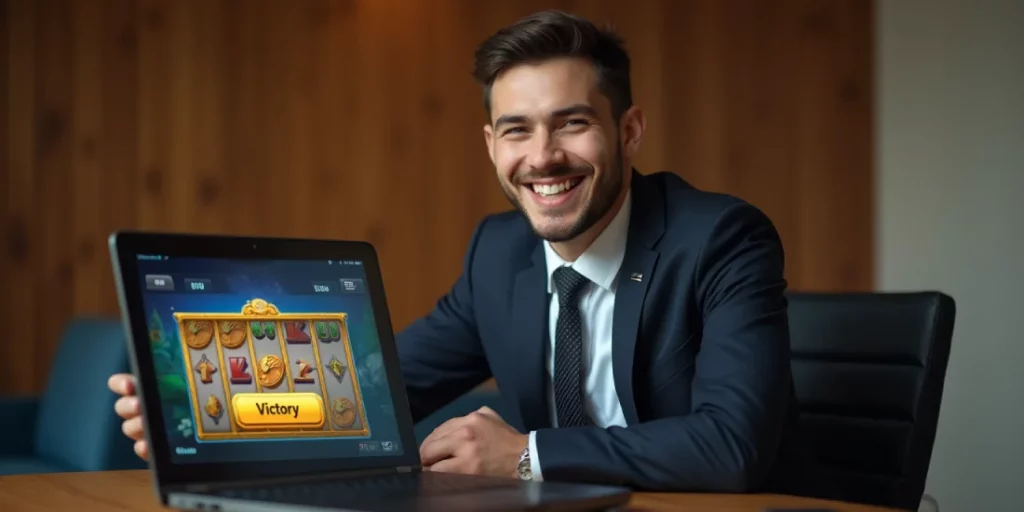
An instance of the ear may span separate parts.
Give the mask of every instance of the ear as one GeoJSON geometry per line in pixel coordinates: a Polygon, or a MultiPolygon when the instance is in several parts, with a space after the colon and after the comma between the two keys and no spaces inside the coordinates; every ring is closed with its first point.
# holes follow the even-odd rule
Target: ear
{"type": "Polygon", "coordinates": [[[488,154],[493,164],[495,160],[494,151],[494,135],[492,127],[488,124],[483,126],[483,130],[485,141],[487,148],[488,154]]]}
{"type": "Polygon", "coordinates": [[[639,149],[644,134],[646,129],[646,119],[642,109],[635,105],[631,107],[622,115],[620,125],[620,139],[623,145],[623,154],[626,159],[633,160],[639,149]]]}

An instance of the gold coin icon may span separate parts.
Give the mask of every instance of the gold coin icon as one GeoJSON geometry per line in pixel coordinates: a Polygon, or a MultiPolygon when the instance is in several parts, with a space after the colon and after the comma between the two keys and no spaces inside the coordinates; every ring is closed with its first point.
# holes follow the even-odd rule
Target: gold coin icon
{"type": "Polygon", "coordinates": [[[223,413],[223,408],[219,399],[215,395],[210,395],[204,407],[205,411],[214,422],[217,425],[223,413]]]}
{"type": "Polygon", "coordinates": [[[241,347],[246,339],[246,327],[244,323],[240,321],[223,321],[221,324],[221,343],[225,348],[234,349],[241,347]]]}
{"type": "Polygon", "coordinates": [[[266,355],[260,359],[258,367],[259,379],[261,386],[268,388],[274,388],[282,382],[284,375],[284,365],[282,361],[278,356],[272,355],[266,355]]]}
{"type": "Polygon", "coordinates": [[[188,346],[193,349],[200,350],[206,348],[212,339],[213,335],[213,326],[211,321],[191,320],[186,322],[185,327],[185,341],[188,346]]]}
{"type": "Polygon", "coordinates": [[[356,414],[355,407],[349,399],[341,397],[334,400],[331,405],[331,413],[332,419],[337,426],[341,428],[350,428],[354,423],[356,419],[356,414]]]}

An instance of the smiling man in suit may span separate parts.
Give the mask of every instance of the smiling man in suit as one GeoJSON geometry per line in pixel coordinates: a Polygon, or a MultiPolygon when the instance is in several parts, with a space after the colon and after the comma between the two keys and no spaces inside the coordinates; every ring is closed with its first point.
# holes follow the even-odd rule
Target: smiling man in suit
{"type": "MultiPolygon", "coordinates": [[[[630,61],[618,38],[585,20],[559,12],[541,12],[497,32],[477,49],[475,75],[483,88],[488,122],[482,131],[499,183],[516,211],[485,217],[472,235],[462,274],[434,310],[396,336],[414,419],[421,419],[493,376],[514,413],[504,419],[488,408],[444,423],[421,444],[421,457],[430,470],[498,475],[534,479],[626,484],[639,489],[720,492],[768,491],[810,495],[826,495],[799,443],[791,375],[783,248],[774,226],[762,212],[738,198],[697,190],[673,173],[639,174],[632,166],[646,128],[644,114],[631,98],[630,61]]],[[[141,440],[141,421],[129,376],[113,376],[110,387],[125,395],[116,406],[129,436],[141,440]]],[[[144,441],[136,449],[145,457],[144,441]]]]}

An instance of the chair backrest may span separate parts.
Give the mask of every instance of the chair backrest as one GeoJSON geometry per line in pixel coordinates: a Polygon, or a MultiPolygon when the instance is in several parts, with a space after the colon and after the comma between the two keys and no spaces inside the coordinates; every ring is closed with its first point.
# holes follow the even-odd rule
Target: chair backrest
{"type": "Polygon", "coordinates": [[[922,497],[936,431],[955,317],[955,303],[950,296],[937,292],[905,293],[790,293],[789,298],[793,377],[801,410],[801,427],[820,466],[831,475],[847,501],[916,510],[922,497]]]}
{"type": "Polygon", "coordinates": [[[64,332],[52,365],[48,384],[40,401],[36,432],[35,451],[38,456],[55,465],[69,470],[90,471],[142,468],[147,467],[134,453],[132,443],[121,433],[120,420],[112,409],[117,396],[106,387],[110,374],[130,371],[123,326],[117,319],[73,319],[64,332]]]}

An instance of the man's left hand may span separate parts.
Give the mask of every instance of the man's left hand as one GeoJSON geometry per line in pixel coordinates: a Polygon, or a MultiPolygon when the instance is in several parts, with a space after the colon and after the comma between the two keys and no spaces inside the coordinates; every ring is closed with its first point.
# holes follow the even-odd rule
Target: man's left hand
{"type": "Polygon", "coordinates": [[[521,453],[528,444],[528,436],[521,434],[502,419],[499,415],[489,408],[485,407],[464,417],[451,419],[437,428],[425,439],[420,448],[420,453],[423,465],[431,471],[510,477],[514,477],[521,453]]]}

